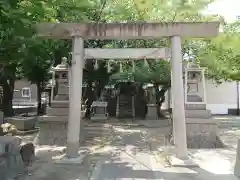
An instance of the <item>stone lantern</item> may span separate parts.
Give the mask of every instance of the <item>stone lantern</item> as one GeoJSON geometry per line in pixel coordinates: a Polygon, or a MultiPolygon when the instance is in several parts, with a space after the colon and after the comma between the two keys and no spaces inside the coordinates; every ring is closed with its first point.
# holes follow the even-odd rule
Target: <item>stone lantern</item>
{"type": "Polygon", "coordinates": [[[66,61],[67,61],[65,57],[63,58],[62,59],[62,63],[58,65],[57,66],[52,68],[52,102],[57,101],[64,101],[68,102],[69,98],[69,93],[68,76],[68,67],[66,61]],[[54,87],[56,88],[56,92],[54,94],[54,87]]]}
{"type": "Polygon", "coordinates": [[[66,58],[62,58],[62,63],[52,68],[51,73],[52,71],[52,76],[51,103],[51,107],[48,107],[47,110],[47,115],[53,119],[65,121],[67,121],[68,117],[69,97],[69,89],[68,70],[68,66],[66,62],[66,58]]]}
{"type": "Polygon", "coordinates": [[[186,64],[184,71],[184,77],[185,85],[184,83],[185,88],[184,93],[185,91],[185,109],[187,141],[187,146],[190,148],[202,148],[217,147],[219,143],[218,139],[217,122],[215,119],[211,118],[211,111],[207,109],[206,91],[205,78],[205,69],[200,67],[193,61],[186,64]]]}
{"type": "Polygon", "coordinates": [[[185,90],[185,104],[199,104],[206,105],[206,95],[205,76],[205,70],[204,68],[200,68],[195,62],[190,62],[186,65],[184,74],[185,90]]]}

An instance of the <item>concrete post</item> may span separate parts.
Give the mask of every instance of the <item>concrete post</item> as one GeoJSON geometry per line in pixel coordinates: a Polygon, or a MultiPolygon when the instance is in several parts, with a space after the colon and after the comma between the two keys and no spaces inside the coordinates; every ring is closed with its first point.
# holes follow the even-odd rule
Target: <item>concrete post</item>
{"type": "Polygon", "coordinates": [[[82,88],[82,77],[83,73],[84,57],[84,41],[82,37],[74,35],[73,42],[72,63],[72,68],[71,66],[72,71],[70,86],[70,94],[71,92],[69,99],[69,116],[68,125],[67,146],[67,156],[70,158],[75,158],[79,155],[78,154],[80,136],[80,132],[81,110],[82,88]]]}
{"type": "Polygon", "coordinates": [[[185,112],[184,101],[184,95],[183,80],[182,61],[182,57],[181,38],[178,36],[175,36],[171,37],[171,47],[172,63],[171,61],[172,69],[172,84],[173,100],[172,98],[173,106],[173,117],[175,133],[176,153],[177,158],[182,159],[188,159],[187,145],[186,134],[185,112]]]}

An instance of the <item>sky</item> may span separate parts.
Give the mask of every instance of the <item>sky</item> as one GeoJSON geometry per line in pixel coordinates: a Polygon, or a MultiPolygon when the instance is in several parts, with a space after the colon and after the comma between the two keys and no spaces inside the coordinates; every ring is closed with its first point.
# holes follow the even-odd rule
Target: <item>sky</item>
{"type": "Polygon", "coordinates": [[[238,15],[240,18],[240,0],[215,0],[215,2],[214,2],[208,6],[208,7],[204,12],[204,13],[211,14],[217,14],[221,15],[225,17],[226,21],[231,22],[232,22],[237,19],[236,18],[238,15]]]}

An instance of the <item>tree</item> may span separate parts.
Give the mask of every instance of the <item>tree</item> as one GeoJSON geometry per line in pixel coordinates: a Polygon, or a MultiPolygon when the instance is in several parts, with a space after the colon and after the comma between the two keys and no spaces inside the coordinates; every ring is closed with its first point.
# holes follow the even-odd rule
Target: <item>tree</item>
{"type": "Polygon", "coordinates": [[[22,70],[23,76],[27,78],[32,84],[36,84],[37,88],[37,95],[38,109],[37,113],[39,116],[42,112],[41,111],[41,95],[45,88],[47,83],[51,76],[49,74],[51,66],[54,63],[50,60],[52,60],[51,53],[49,50],[51,50],[48,45],[48,41],[38,39],[34,39],[30,45],[30,42],[26,48],[27,50],[25,59],[22,62],[22,70]]]}
{"type": "Polygon", "coordinates": [[[149,61],[149,66],[142,66],[138,67],[134,73],[134,78],[136,82],[145,83],[152,83],[154,86],[155,91],[156,95],[157,114],[159,118],[163,117],[160,110],[162,105],[165,100],[165,94],[167,90],[171,87],[171,73],[170,64],[168,61],[162,60],[158,60],[154,61],[151,61],[151,64],[149,61]]]}
{"type": "MultiPolygon", "coordinates": [[[[126,0],[122,0],[120,5],[118,2],[120,1],[114,1],[106,5],[107,17],[108,21],[122,20],[123,21],[145,21],[150,20],[173,21],[199,21],[218,20],[222,20],[222,17],[218,16],[205,16],[200,13],[206,6],[212,2],[212,0],[188,1],[173,1],[170,3],[167,1],[154,1],[156,0],[142,1],[136,0],[130,1],[126,0]]],[[[144,67],[138,67],[136,73],[134,73],[135,79],[141,82],[153,82],[156,90],[156,100],[159,107],[160,107],[164,101],[164,95],[166,91],[170,86],[170,69],[169,64],[163,64],[158,64],[152,65],[148,68],[144,67]],[[160,83],[163,89],[159,90],[159,87],[160,83]],[[165,78],[166,76],[166,81],[162,80],[165,78]],[[165,75],[162,78],[161,75],[165,75]],[[145,72],[144,74],[141,72],[145,72]]],[[[163,38],[159,40],[136,40],[118,41],[115,43],[118,48],[132,47],[136,48],[137,47],[147,48],[148,47],[169,47],[169,42],[167,38],[163,38]]],[[[183,55],[187,54],[189,56],[197,53],[200,45],[203,42],[186,39],[187,40],[183,40],[183,55]]],[[[119,73],[110,78],[116,80],[117,78],[122,79],[122,78],[129,79],[132,74],[128,72],[123,73],[119,73]]],[[[158,107],[158,116],[161,116],[160,109],[158,107]]],[[[126,64],[122,63],[126,66],[126,64]]]]}
{"type": "MultiPolygon", "coordinates": [[[[164,21],[189,20],[202,20],[213,19],[213,17],[208,17],[204,16],[199,13],[203,8],[211,2],[211,0],[187,1],[170,1],[173,2],[151,0],[147,1],[129,0],[116,1],[100,0],[78,0],[74,1],[66,0],[41,1],[33,0],[0,0],[0,14],[1,18],[0,29],[0,52],[1,54],[0,59],[2,64],[1,79],[4,89],[4,96],[3,100],[5,105],[4,111],[7,116],[12,114],[12,96],[14,88],[14,81],[21,73],[22,63],[25,69],[28,68],[31,70],[30,63],[28,67],[26,65],[29,60],[24,61],[24,58],[28,59],[28,47],[34,48],[38,46],[44,49],[48,52],[52,52],[51,56],[55,66],[58,65],[63,57],[68,57],[71,46],[71,41],[51,41],[46,49],[44,45],[29,43],[29,38],[32,38],[33,32],[32,25],[40,21],[61,22],[71,21],[72,22],[86,21],[99,22],[126,21],[135,21],[160,20],[164,21]]],[[[99,48],[115,46],[116,44],[122,47],[157,47],[168,46],[168,41],[164,38],[160,40],[144,41],[140,40],[118,41],[114,44],[112,41],[90,40],[85,42],[85,47],[99,48]]],[[[105,78],[98,78],[104,81],[99,83],[98,93],[111,74],[106,73],[108,68],[101,68],[98,70],[93,69],[93,63],[95,59],[88,61],[83,75],[90,79],[86,81],[90,84],[92,80],[90,74],[97,74],[105,78]]],[[[39,70],[43,67],[40,62],[46,57],[45,53],[36,51],[36,53],[43,53],[43,55],[37,54],[38,58],[34,59],[35,63],[31,62],[33,66],[40,65],[39,70]]],[[[187,43],[188,47],[192,46],[187,43]]],[[[23,74],[28,75],[32,73],[23,74]]]]}
{"type": "Polygon", "coordinates": [[[206,40],[197,55],[197,58],[202,66],[206,66],[208,69],[208,76],[212,79],[219,83],[230,80],[239,81],[240,79],[240,40],[239,42],[240,36],[240,22],[238,21],[233,23],[225,25],[223,29],[223,31],[219,36],[214,39],[210,40],[206,40]]]}
{"type": "Polygon", "coordinates": [[[3,88],[3,111],[5,116],[9,116],[13,115],[12,102],[14,87],[15,79],[18,78],[18,74],[20,67],[19,60],[23,59],[25,54],[24,49],[24,44],[28,38],[32,37],[33,33],[31,26],[31,22],[29,16],[30,16],[27,12],[23,10],[20,0],[14,0],[10,1],[2,0],[0,2],[0,15],[1,19],[0,30],[0,52],[1,72],[0,81],[3,88]]]}

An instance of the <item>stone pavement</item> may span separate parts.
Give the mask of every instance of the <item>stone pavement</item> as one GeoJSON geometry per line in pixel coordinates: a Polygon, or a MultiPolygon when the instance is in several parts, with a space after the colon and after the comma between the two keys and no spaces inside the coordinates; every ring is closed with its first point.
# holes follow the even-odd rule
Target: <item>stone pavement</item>
{"type": "Polygon", "coordinates": [[[233,116],[227,115],[223,116],[225,115],[221,116],[220,115],[218,116],[214,116],[214,120],[215,118],[218,122],[219,127],[221,128],[236,127],[240,127],[240,116],[233,116]]]}
{"type": "MultiPolygon", "coordinates": [[[[132,128],[128,130],[119,127],[115,129],[115,139],[106,147],[101,150],[102,151],[98,153],[98,157],[102,155],[102,159],[98,161],[92,174],[91,180],[136,180],[140,179],[149,180],[206,180],[210,179],[213,180],[237,180],[237,178],[233,176],[231,172],[221,174],[221,172],[215,173],[210,172],[207,168],[198,168],[178,168],[168,167],[161,156],[153,153],[154,150],[151,149],[151,145],[152,141],[148,137],[149,130],[145,129],[137,129],[133,130],[132,128]]],[[[164,142],[159,144],[158,148],[162,145],[163,147],[164,142]]],[[[161,136],[160,132],[158,136],[161,136]]]]}
{"type": "MultiPolygon", "coordinates": [[[[168,153],[162,151],[159,149],[166,150],[171,149],[166,142],[167,135],[169,132],[169,128],[154,128],[122,126],[118,124],[113,124],[108,126],[108,132],[102,133],[101,131],[103,141],[100,141],[101,145],[96,149],[92,149],[82,165],[75,165],[71,166],[67,165],[58,165],[54,164],[49,160],[53,157],[61,154],[61,150],[54,149],[42,151],[38,157],[39,159],[35,165],[29,169],[30,175],[16,178],[19,180],[99,180],[141,180],[139,179],[148,180],[215,180],[238,180],[232,174],[232,170],[228,170],[229,164],[228,166],[229,161],[233,161],[235,155],[234,153],[235,149],[231,149],[211,150],[191,150],[190,152],[198,161],[200,168],[170,168],[165,160],[168,153]],[[226,154],[231,153],[231,159],[224,160],[222,156],[216,157],[217,152],[226,154]]],[[[91,138],[90,137],[88,145],[93,146],[91,138]]],[[[224,131],[228,136],[229,132],[224,131]]],[[[92,127],[88,130],[96,128],[91,126],[92,127]]],[[[233,139],[234,134],[230,137],[233,139]]],[[[95,136],[99,137],[99,135],[93,135],[95,136]]]]}

